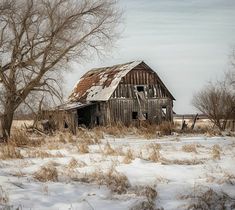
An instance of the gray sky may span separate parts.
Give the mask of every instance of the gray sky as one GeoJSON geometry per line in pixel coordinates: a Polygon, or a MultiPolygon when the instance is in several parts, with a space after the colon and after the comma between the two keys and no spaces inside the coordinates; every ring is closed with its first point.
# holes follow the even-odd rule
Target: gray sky
{"type": "Polygon", "coordinates": [[[168,88],[176,98],[174,105],[174,110],[178,113],[192,113],[196,110],[191,106],[191,101],[194,93],[201,88],[210,80],[217,80],[222,76],[224,71],[228,69],[229,63],[228,57],[232,48],[235,44],[235,0],[120,0],[120,6],[124,11],[124,30],[121,38],[116,44],[112,51],[106,59],[98,60],[81,65],[74,65],[74,71],[66,76],[66,86],[68,90],[72,89],[78,79],[90,68],[106,66],[137,60],[143,60],[156,71],[168,88]]]}

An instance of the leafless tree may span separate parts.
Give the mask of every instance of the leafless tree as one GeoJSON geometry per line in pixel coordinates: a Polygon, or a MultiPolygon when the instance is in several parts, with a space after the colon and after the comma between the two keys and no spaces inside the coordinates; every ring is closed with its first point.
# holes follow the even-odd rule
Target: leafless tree
{"type": "Polygon", "coordinates": [[[194,94],[193,103],[194,107],[196,107],[199,111],[208,116],[208,117],[220,130],[224,130],[226,128],[227,122],[229,119],[233,119],[235,115],[235,96],[233,91],[231,91],[230,87],[224,80],[223,82],[219,82],[215,84],[210,84],[205,87],[199,92],[195,95],[194,94]]]}
{"type": "Polygon", "coordinates": [[[121,15],[117,7],[117,1],[113,0],[14,0],[0,0],[0,79],[1,101],[2,110],[0,110],[2,121],[3,138],[6,139],[10,136],[10,131],[15,110],[19,107],[19,105],[26,101],[27,97],[35,91],[39,91],[48,92],[54,95],[60,94],[55,87],[60,81],[56,80],[55,76],[60,72],[65,70],[68,63],[72,60],[82,61],[81,59],[88,58],[92,52],[100,52],[110,45],[117,36],[116,29],[121,15]]]}

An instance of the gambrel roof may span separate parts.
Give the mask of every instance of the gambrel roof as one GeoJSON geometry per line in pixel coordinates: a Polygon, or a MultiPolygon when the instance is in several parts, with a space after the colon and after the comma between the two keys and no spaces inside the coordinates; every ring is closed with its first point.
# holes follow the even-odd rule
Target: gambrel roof
{"type": "MultiPolygon", "coordinates": [[[[88,102],[93,101],[105,101],[109,100],[109,99],[117,87],[123,77],[125,77],[130,71],[136,67],[141,64],[145,64],[147,66],[143,61],[134,61],[128,63],[111,66],[112,67],[96,68],[92,69],[83,75],[80,80],[76,84],[72,93],[69,97],[69,101],[71,102],[80,101],[88,102]]],[[[175,100],[171,93],[169,91],[160,79],[159,77],[158,77],[163,86],[166,90],[169,96],[174,100],[175,100]]]]}

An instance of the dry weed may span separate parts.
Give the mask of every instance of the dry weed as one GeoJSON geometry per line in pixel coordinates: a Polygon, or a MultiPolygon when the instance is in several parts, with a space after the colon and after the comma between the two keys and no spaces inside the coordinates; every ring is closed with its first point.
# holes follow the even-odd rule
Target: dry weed
{"type": "Polygon", "coordinates": [[[220,149],[219,145],[214,145],[212,148],[211,155],[212,153],[212,158],[215,160],[220,160],[220,155],[221,147],[220,149]]]}
{"type": "Polygon", "coordinates": [[[170,122],[164,122],[160,124],[159,127],[159,131],[160,131],[162,135],[171,135],[171,134],[173,130],[173,124],[170,122]]]}
{"type": "Polygon", "coordinates": [[[78,167],[82,167],[87,166],[85,165],[87,164],[82,161],[77,160],[74,158],[72,158],[68,164],[68,168],[71,169],[77,168],[78,167]]]}
{"type": "Polygon", "coordinates": [[[13,133],[8,142],[13,145],[17,147],[25,147],[23,146],[32,147],[39,147],[44,142],[44,138],[33,138],[35,139],[28,137],[26,131],[18,129],[15,129],[13,133]]]}
{"type": "Polygon", "coordinates": [[[148,160],[155,162],[159,162],[161,158],[159,150],[153,149],[152,149],[148,158],[148,160]]]}
{"type": "Polygon", "coordinates": [[[5,191],[1,185],[0,187],[0,204],[7,204],[9,201],[9,196],[7,192],[6,193],[6,189],[5,191]]]}
{"type": "Polygon", "coordinates": [[[116,153],[114,149],[113,149],[109,143],[110,142],[107,142],[104,147],[103,153],[106,155],[115,155],[116,153]]]}
{"type": "Polygon", "coordinates": [[[189,153],[193,152],[196,153],[197,153],[196,144],[187,144],[182,146],[182,151],[189,153]]]}
{"type": "Polygon", "coordinates": [[[57,170],[53,164],[47,164],[43,166],[38,170],[38,171],[34,173],[34,178],[40,181],[41,182],[53,181],[54,182],[58,181],[58,174],[57,170]]]}
{"type": "Polygon", "coordinates": [[[21,154],[19,149],[13,145],[11,144],[2,144],[0,148],[0,159],[4,159],[2,160],[9,159],[21,159],[24,157],[21,154]]]}
{"type": "Polygon", "coordinates": [[[30,158],[40,158],[44,159],[44,158],[59,157],[64,157],[64,155],[63,155],[59,152],[55,153],[57,154],[52,154],[46,151],[41,150],[37,149],[39,150],[31,150],[27,152],[27,157],[30,158]]]}
{"type": "Polygon", "coordinates": [[[200,191],[195,194],[197,195],[192,196],[192,201],[189,207],[188,206],[188,210],[217,210],[234,209],[235,207],[235,203],[234,198],[231,198],[230,196],[223,192],[215,192],[214,190],[210,189],[206,191],[204,191],[204,192],[200,190],[200,191]]]}
{"type": "Polygon", "coordinates": [[[88,153],[89,153],[89,148],[87,143],[85,142],[80,142],[77,146],[79,152],[83,154],[88,153]]]}
{"type": "Polygon", "coordinates": [[[128,149],[123,160],[124,165],[125,164],[127,164],[131,163],[134,158],[134,157],[133,153],[131,149],[128,149]]]}

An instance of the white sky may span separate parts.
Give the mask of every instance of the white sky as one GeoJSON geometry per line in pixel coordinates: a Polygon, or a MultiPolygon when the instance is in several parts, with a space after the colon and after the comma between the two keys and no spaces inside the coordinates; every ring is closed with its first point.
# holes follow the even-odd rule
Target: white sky
{"type": "Polygon", "coordinates": [[[195,109],[191,106],[191,101],[194,93],[201,88],[210,80],[217,80],[222,76],[224,71],[228,69],[229,63],[228,57],[232,48],[235,44],[235,0],[120,0],[120,6],[124,11],[124,31],[122,36],[106,59],[96,60],[88,64],[78,65],[74,65],[74,71],[66,75],[66,89],[71,90],[79,78],[87,71],[91,68],[113,65],[127,62],[135,60],[143,60],[156,71],[176,99],[174,106],[175,113],[196,113],[195,109]]]}

